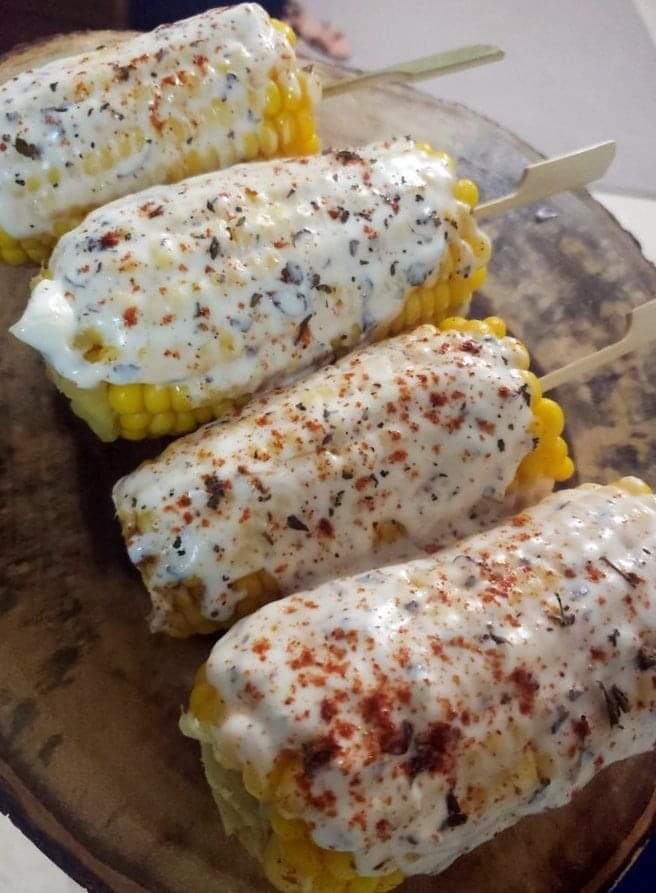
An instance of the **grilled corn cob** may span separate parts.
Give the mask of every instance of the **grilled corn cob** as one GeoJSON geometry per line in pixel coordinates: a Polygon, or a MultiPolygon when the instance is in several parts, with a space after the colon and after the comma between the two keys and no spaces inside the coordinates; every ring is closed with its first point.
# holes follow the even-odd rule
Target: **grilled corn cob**
{"type": "Polygon", "coordinates": [[[320,84],[312,72],[299,69],[293,47],[295,37],[290,27],[272,19],[257,4],[244,4],[231,8],[215,9],[113,46],[56,61],[13,78],[0,86],[1,131],[0,135],[0,260],[10,264],[45,260],[58,236],[78,225],[87,210],[156,183],[167,183],[252,158],[312,153],[318,150],[313,108],[320,95],[320,84]]]}
{"type": "Polygon", "coordinates": [[[251,164],[138,194],[99,209],[59,242],[46,277],[36,285],[26,312],[12,333],[44,353],[57,384],[71,399],[73,407],[103,440],[180,434],[233,408],[250,393],[322,364],[360,342],[466,310],[472,290],[483,282],[490,245],[470,214],[477,190],[469,181],[455,181],[447,158],[404,140],[304,159],[251,164]]]}
{"type": "Polygon", "coordinates": [[[171,445],[157,461],[149,462],[115,485],[114,499],[130,555],[141,572],[153,602],[152,628],[176,635],[213,631],[275,597],[359,568],[377,566],[422,548],[432,551],[520,502],[529,501],[571,475],[573,468],[562,433],[564,417],[557,403],[541,397],[538,379],[527,369],[528,355],[519,341],[506,337],[503,321],[492,317],[486,321],[446,320],[440,333],[431,325],[354,353],[295,385],[252,402],[240,419],[215,424],[171,445]]]}
{"type": "Polygon", "coordinates": [[[230,832],[236,832],[263,863],[268,879],[283,893],[383,891],[409,875],[437,872],[523,816],[563,805],[604,766],[652,748],[656,724],[656,570],[650,557],[656,548],[656,499],[641,481],[627,479],[605,487],[592,485],[557,493],[502,525],[463,541],[438,556],[335,581],[264,607],[221,638],[198,677],[181,729],[202,742],[208,776],[230,832]]]}

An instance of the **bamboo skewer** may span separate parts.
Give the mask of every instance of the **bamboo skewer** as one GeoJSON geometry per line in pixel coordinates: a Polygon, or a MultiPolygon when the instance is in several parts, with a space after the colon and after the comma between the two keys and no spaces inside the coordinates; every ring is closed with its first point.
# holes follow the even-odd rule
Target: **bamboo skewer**
{"type": "Polygon", "coordinates": [[[559,192],[579,190],[604,175],[615,156],[616,146],[615,141],[607,141],[586,148],[550,158],[526,167],[515,191],[509,194],[478,205],[473,211],[477,219],[505,213],[516,208],[545,199],[559,192]]]}
{"type": "Polygon", "coordinates": [[[505,53],[498,47],[491,45],[471,45],[452,50],[433,54],[373,71],[364,73],[333,83],[323,88],[323,97],[336,96],[359,89],[379,80],[395,80],[410,83],[463,70],[498,61],[504,58],[505,53]]]}
{"type": "Polygon", "coordinates": [[[545,392],[575,379],[581,381],[586,379],[599,368],[645,345],[656,338],[656,298],[634,309],[628,318],[628,328],[626,334],[620,340],[584,357],[578,359],[544,376],[540,380],[542,391],[545,392]]]}

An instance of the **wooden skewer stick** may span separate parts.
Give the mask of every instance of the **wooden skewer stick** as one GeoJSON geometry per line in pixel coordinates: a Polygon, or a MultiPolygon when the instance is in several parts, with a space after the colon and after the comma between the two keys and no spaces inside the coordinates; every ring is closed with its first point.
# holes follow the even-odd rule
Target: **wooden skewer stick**
{"type": "Polygon", "coordinates": [[[515,208],[543,200],[556,193],[577,190],[602,177],[607,170],[615,155],[617,144],[613,141],[608,141],[527,166],[515,191],[505,196],[478,205],[473,211],[477,219],[507,212],[515,208]]]}
{"type": "Polygon", "coordinates": [[[584,380],[597,369],[656,339],[656,299],[635,308],[628,316],[628,329],[622,339],[591,354],[576,360],[544,376],[540,380],[542,391],[545,392],[573,380],[584,380]]]}
{"type": "Polygon", "coordinates": [[[433,77],[452,73],[503,59],[505,54],[500,48],[490,45],[471,45],[444,52],[433,54],[370,72],[366,72],[331,84],[323,88],[323,97],[336,96],[368,85],[373,81],[389,79],[407,82],[414,82],[433,77]]]}

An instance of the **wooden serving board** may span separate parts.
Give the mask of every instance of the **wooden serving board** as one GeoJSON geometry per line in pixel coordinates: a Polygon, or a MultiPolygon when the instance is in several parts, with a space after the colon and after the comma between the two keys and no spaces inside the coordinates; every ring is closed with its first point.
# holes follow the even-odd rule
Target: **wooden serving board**
{"type": "MultiPolygon", "coordinates": [[[[210,640],[178,641],[149,635],[145,622],[147,599],[126,557],[109,498],[113,482],[162,447],[162,443],[100,445],[47,384],[36,355],[6,334],[25,302],[32,269],[0,271],[0,523],[3,561],[0,565],[0,806],[46,853],[90,890],[225,893],[268,890],[257,868],[234,843],[225,839],[199,764],[196,744],[181,737],[175,726],[197,668],[210,649],[210,640]]],[[[530,209],[487,223],[495,244],[489,280],[475,306],[478,314],[500,313],[529,345],[538,366],[545,371],[620,336],[626,310],[656,295],[656,270],[644,260],[635,241],[587,194],[561,196],[547,204],[553,216],[530,209]]],[[[604,889],[631,857],[651,826],[655,810],[656,756],[652,753],[608,768],[566,808],[524,821],[458,862],[441,877],[409,880],[403,893],[539,893],[604,889]]],[[[500,126],[466,109],[406,88],[387,86],[325,101],[320,109],[323,144],[355,144],[386,136],[412,134],[458,156],[462,171],[480,182],[484,199],[507,191],[536,152],[500,126]]],[[[560,390],[580,479],[608,481],[622,474],[641,474],[656,485],[656,357],[650,351],[607,370],[589,383],[560,390]]]]}

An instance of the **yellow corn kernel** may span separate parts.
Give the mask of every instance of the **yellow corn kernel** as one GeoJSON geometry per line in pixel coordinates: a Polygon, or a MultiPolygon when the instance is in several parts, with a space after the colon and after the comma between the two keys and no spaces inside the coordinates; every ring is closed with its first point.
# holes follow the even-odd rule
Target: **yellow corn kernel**
{"type": "Polygon", "coordinates": [[[462,306],[471,298],[472,288],[470,281],[462,276],[455,276],[451,282],[451,305],[458,308],[462,306]]]}
{"type": "Polygon", "coordinates": [[[301,104],[303,97],[302,89],[297,76],[294,72],[290,71],[279,78],[279,85],[282,95],[283,107],[288,111],[292,112],[297,110],[301,104]]]}
{"type": "Polygon", "coordinates": [[[181,385],[175,385],[170,387],[171,405],[176,412],[190,411],[193,407],[193,402],[187,390],[181,385]]]}
{"type": "Polygon", "coordinates": [[[196,421],[200,424],[204,424],[210,421],[213,417],[213,413],[211,407],[207,406],[202,406],[197,408],[193,411],[196,421]]]}
{"type": "Polygon", "coordinates": [[[197,175],[204,171],[204,163],[198,151],[193,149],[185,153],[183,164],[184,164],[185,173],[189,178],[197,175]]]}
{"type": "Polygon", "coordinates": [[[183,434],[192,431],[196,426],[196,420],[192,411],[184,411],[182,412],[177,412],[175,420],[174,433],[177,434],[183,434]]]}
{"type": "Polygon", "coordinates": [[[147,411],[153,414],[167,412],[171,407],[171,398],[169,386],[147,384],[143,386],[143,398],[145,407],[147,411]]]}
{"type": "Polygon", "coordinates": [[[117,154],[120,159],[126,159],[131,155],[132,150],[129,133],[122,132],[117,135],[117,154]]]}
{"type": "Polygon", "coordinates": [[[483,338],[489,334],[489,330],[485,322],[480,320],[462,320],[462,331],[476,335],[483,338]]]}
{"type": "Polygon", "coordinates": [[[297,153],[300,155],[314,155],[318,153],[320,149],[320,141],[318,135],[315,133],[310,139],[303,142],[298,145],[297,153]]]}
{"type": "Polygon", "coordinates": [[[632,495],[651,495],[653,491],[651,487],[646,482],[635,476],[626,476],[615,482],[617,487],[632,495]]]}
{"type": "Polygon", "coordinates": [[[574,474],[574,464],[570,457],[566,457],[554,471],[553,476],[554,480],[558,482],[562,482],[569,479],[574,474]]]}
{"type": "Polygon", "coordinates": [[[265,93],[265,99],[264,112],[267,117],[274,117],[279,113],[282,107],[282,98],[280,90],[277,84],[272,80],[268,82],[265,93]]]}
{"type": "Polygon", "coordinates": [[[111,408],[119,415],[140,412],[144,409],[143,398],[143,386],[139,384],[134,384],[120,385],[110,384],[108,388],[108,399],[111,408]]]}
{"type": "Polygon", "coordinates": [[[144,431],[148,427],[151,416],[146,412],[135,412],[137,413],[121,414],[119,420],[122,429],[133,432],[144,431]]]}
{"type": "Polygon", "coordinates": [[[296,137],[296,123],[294,117],[285,111],[275,118],[275,124],[280,140],[281,145],[285,149],[291,146],[296,137]]]}
{"type": "Polygon", "coordinates": [[[176,422],[176,416],[174,412],[169,411],[153,414],[148,429],[148,433],[154,437],[161,437],[173,432],[176,422]]]}
{"type": "Polygon", "coordinates": [[[54,167],[49,169],[47,174],[47,178],[50,184],[54,185],[58,185],[60,181],[60,172],[58,168],[54,167]]]}
{"type": "Polygon", "coordinates": [[[306,838],[306,831],[304,823],[300,820],[294,820],[283,817],[278,811],[274,809],[270,817],[270,822],[272,830],[280,839],[291,840],[299,840],[306,838]]]}
{"type": "Polygon", "coordinates": [[[350,853],[333,851],[326,851],[324,855],[324,860],[325,866],[329,873],[334,877],[341,880],[350,880],[358,876],[353,865],[353,860],[350,853]]]}
{"type": "Polygon", "coordinates": [[[1,249],[2,254],[1,255],[4,262],[9,265],[17,266],[25,262],[28,258],[27,254],[19,247],[14,247],[6,246],[1,249]]]}
{"type": "Polygon", "coordinates": [[[322,874],[317,877],[312,879],[312,893],[346,893],[346,881],[339,881],[331,875],[327,874],[322,874]]]}
{"type": "Polygon", "coordinates": [[[265,780],[261,777],[257,771],[250,766],[245,766],[242,773],[243,784],[248,793],[256,799],[261,800],[267,791],[267,785],[265,780]]]}
{"type": "Polygon", "coordinates": [[[302,143],[312,139],[315,134],[315,122],[312,113],[304,110],[298,113],[296,119],[298,130],[298,136],[302,143]]]}
{"type": "Polygon", "coordinates": [[[258,130],[258,140],[261,154],[266,158],[270,158],[277,153],[279,141],[276,129],[270,123],[262,123],[258,130]]]}
{"type": "Polygon", "coordinates": [[[137,441],[144,439],[146,436],[146,429],[132,430],[121,428],[120,433],[121,437],[128,440],[137,441]]]}
{"type": "Polygon", "coordinates": [[[299,873],[302,878],[314,877],[320,874],[322,868],[321,863],[321,859],[318,847],[308,838],[299,840],[295,839],[288,839],[280,838],[280,847],[283,858],[299,873]]]}
{"type": "Polygon", "coordinates": [[[466,204],[471,208],[475,207],[479,199],[479,194],[477,185],[471,180],[467,179],[459,179],[454,186],[453,192],[455,199],[466,204]]]}
{"type": "Polygon", "coordinates": [[[205,664],[203,664],[197,672],[189,703],[189,712],[200,721],[215,724],[219,722],[225,706],[216,689],[208,683],[205,664]]]}
{"type": "Polygon", "coordinates": [[[435,318],[442,318],[448,307],[450,302],[450,290],[447,282],[438,282],[434,288],[434,310],[435,318]]]}
{"type": "Polygon", "coordinates": [[[32,192],[36,192],[40,187],[40,181],[38,177],[33,175],[26,178],[26,187],[28,191],[32,192]]]}
{"type": "Polygon", "coordinates": [[[9,235],[6,231],[0,228],[0,248],[7,247],[12,247],[17,244],[17,240],[13,237],[9,235]]]}
{"type": "Polygon", "coordinates": [[[528,386],[531,397],[531,407],[534,408],[541,397],[541,387],[539,379],[529,370],[522,370],[522,376],[525,382],[528,386]]]}
{"type": "Polygon", "coordinates": [[[519,466],[517,476],[521,484],[529,484],[540,478],[543,472],[543,460],[536,450],[524,457],[519,466]]]}
{"type": "Polygon", "coordinates": [[[498,317],[487,317],[485,321],[491,333],[498,338],[502,338],[506,336],[506,325],[504,320],[498,317]]]}
{"type": "Polygon", "coordinates": [[[282,34],[287,39],[292,47],[296,44],[297,38],[293,29],[289,24],[278,19],[271,17],[270,21],[272,26],[282,34]]]}
{"type": "Polygon", "coordinates": [[[136,151],[140,151],[144,148],[145,144],[145,137],[143,132],[141,128],[135,128],[131,134],[131,140],[132,144],[136,151]]]}
{"type": "Polygon", "coordinates": [[[235,408],[235,402],[229,399],[223,399],[216,402],[212,405],[213,416],[218,419],[232,412],[235,408]]]}
{"type": "Polygon", "coordinates": [[[516,339],[507,337],[506,344],[511,350],[513,356],[513,360],[516,367],[521,370],[528,370],[530,363],[530,356],[528,351],[524,344],[516,339]]]}
{"type": "Polygon", "coordinates": [[[564,428],[565,421],[563,412],[560,406],[554,401],[548,398],[540,398],[537,402],[534,411],[535,415],[541,422],[545,431],[553,436],[557,436],[561,434],[564,428]]]}
{"type": "Polygon", "coordinates": [[[410,327],[415,326],[420,319],[421,315],[421,298],[417,291],[411,293],[406,302],[405,309],[405,326],[410,327]]]}
{"type": "Polygon", "coordinates": [[[375,893],[379,879],[378,877],[357,877],[349,882],[346,888],[347,893],[375,893]]]}
{"type": "Polygon", "coordinates": [[[293,867],[283,859],[279,838],[272,834],[266,849],[263,860],[263,868],[266,877],[275,888],[282,893],[300,893],[301,887],[293,867]]]}
{"type": "Polygon", "coordinates": [[[475,258],[485,263],[489,261],[491,254],[491,241],[484,233],[479,232],[473,240],[469,243],[475,258]]]}
{"type": "Polygon", "coordinates": [[[258,156],[259,149],[258,136],[253,132],[248,132],[242,138],[241,154],[243,158],[247,160],[251,160],[258,156]]]}
{"type": "Polygon", "coordinates": [[[472,291],[479,289],[483,286],[487,278],[487,270],[485,266],[475,269],[469,278],[469,281],[472,291]]]}
{"type": "Polygon", "coordinates": [[[111,145],[104,145],[100,151],[100,162],[102,170],[107,171],[111,169],[115,162],[114,154],[111,145]]]}
{"type": "Polygon", "coordinates": [[[101,167],[99,154],[95,151],[90,151],[85,156],[82,163],[83,172],[90,176],[94,176],[100,173],[101,167]]]}
{"type": "Polygon", "coordinates": [[[383,876],[378,879],[378,884],[376,888],[376,893],[387,893],[402,883],[405,878],[401,871],[397,871],[383,876]]]}

